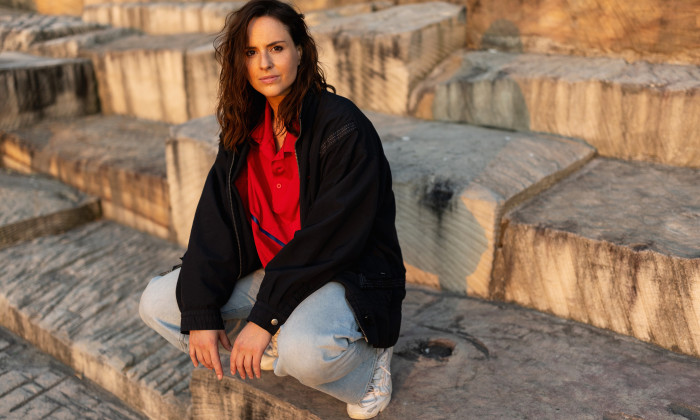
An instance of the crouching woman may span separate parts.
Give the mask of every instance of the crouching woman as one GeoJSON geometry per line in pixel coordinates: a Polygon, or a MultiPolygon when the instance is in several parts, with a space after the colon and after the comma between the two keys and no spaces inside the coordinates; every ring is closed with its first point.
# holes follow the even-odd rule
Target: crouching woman
{"type": "Polygon", "coordinates": [[[260,370],[273,370],[277,376],[289,375],[346,403],[350,418],[372,418],[389,404],[392,390],[390,371],[392,348],[398,338],[401,319],[401,304],[405,294],[405,273],[395,227],[395,205],[389,166],[374,126],[351,101],[334,94],[319,66],[316,46],[301,15],[289,5],[276,0],[254,0],[230,15],[216,45],[217,58],[222,65],[217,113],[221,131],[218,155],[209,173],[194,218],[189,243],[180,268],[151,281],[141,297],[140,313],[146,323],[178,348],[189,354],[195,366],[201,364],[223,377],[218,345],[231,352],[230,371],[244,378],[260,378],[260,370]],[[227,321],[246,318],[247,322],[231,345],[226,333],[227,321]]]}

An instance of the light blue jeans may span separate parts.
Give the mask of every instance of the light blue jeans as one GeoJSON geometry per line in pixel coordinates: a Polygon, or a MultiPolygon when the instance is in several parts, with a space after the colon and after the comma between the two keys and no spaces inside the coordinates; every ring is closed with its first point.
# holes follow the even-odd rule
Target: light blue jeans
{"type": "MultiPolygon", "coordinates": [[[[278,376],[292,376],[305,385],[326,393],[349,404],[359,403],[372,378],[379,351],[368,344],[361,333],[353,313],[346,300],[344,287],[335,281],[327,284],[301,302],[281,327],[277,341],[279,357],[274,365],[274,373],[278,376]]],[[[142,294],[139,311],[143,321],[181,351],[188,353],[188,335],[180,334],[180,312],[177,304],[175,290],[180,269],[176,269],[166,275],[153,278],[142,294]]],[[[227,303],[220,309],[228,333],[235,328],[238,320],[245,320],[253,307],[264,273],[260,269],[237,282],[233,292],[227,303]]]]}

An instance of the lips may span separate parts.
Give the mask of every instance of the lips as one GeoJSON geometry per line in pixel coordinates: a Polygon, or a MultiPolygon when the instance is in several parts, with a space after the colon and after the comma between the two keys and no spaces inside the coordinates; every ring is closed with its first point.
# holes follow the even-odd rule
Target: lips
{"type": "Polygon", "coordinates": [[[279,76],[267,76],[259,78],[259,81],[263,83],[268,84],[272,83],[278,80],[279,78],[279,76]]]}

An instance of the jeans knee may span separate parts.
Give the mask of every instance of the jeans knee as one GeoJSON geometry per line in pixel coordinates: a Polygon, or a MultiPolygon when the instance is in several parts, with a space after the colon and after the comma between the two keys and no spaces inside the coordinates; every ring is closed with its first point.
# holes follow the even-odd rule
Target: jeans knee
{"type": "Polygon", "coordinates": [[[152,322],[154,318],[154,309],[157,303],[157,299],[158,297],[154,290],[154,287],[150,287],[152,286],[154,278],[149,283],[146,288],[141,295],[139,305],[139,314],[144,323],[151,326],[152,322]]]}
{"type": "Polygon", "coordinates": [[[341,378],[354,369],[361,361],[354,357],[354,343],[344,337],[334,336],[322,338],[303,334],[292,335],[281,332],[278,341],[279,363],[285,374],[291,375],[307,386],[316,386],[334,381],[341,378]]]}

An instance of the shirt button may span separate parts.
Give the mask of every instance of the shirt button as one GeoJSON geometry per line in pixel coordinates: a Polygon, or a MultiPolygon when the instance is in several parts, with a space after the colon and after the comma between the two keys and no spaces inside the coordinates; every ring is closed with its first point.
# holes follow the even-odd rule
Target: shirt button
{"type": "Polygon", "coordinates": [[[278,325],[278,320],[276,319],[272,319],[271,322],[272,325],[274,326],[278,325]]]}
{"type": "Polygon", "coordinates": [[[283,184],[279,183],[276,185],[277,189],[281,189],[282,185],[283,184]]]}

